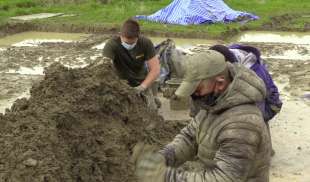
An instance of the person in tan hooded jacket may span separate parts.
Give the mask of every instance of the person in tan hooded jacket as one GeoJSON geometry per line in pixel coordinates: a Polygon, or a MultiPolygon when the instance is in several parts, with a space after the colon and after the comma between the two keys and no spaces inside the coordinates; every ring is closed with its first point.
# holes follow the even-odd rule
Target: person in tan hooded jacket
{"type": "Polygon", "coordinates": [[[266,90],[263,81],[252,71],[238,64],[233,65],[225,61],[223,56],[215,51],[210,50],[203,53],[198,54],[185,61],[185,75],[181,84],[175,94],[180,97],[185,97],[194,96],[201,100],[201,110],[197,115],[174,139],[174,140],[158,152],[149,152],[141,153],[136,163],[136,173],[139,180],[143,182],[258,182],[269,182],[269,172],[271,144],[269,135],[261,113],[255,103],[265,98],[266,90]],[[198,160],[202,167],[194,170],[186,170],[180,167],[186,161],[198,160]]]}

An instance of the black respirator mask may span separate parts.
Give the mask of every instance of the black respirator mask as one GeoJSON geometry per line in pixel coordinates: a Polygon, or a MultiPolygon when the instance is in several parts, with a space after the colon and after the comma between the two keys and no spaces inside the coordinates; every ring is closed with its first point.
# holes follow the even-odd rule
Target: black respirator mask
{"type": "Polygon", "coordinates": [[[216,101],[219,96],[219,94],[215,94],[214,92],[211,93],[204,96],[197,96],[193,94],[191,96],[194,102],[199,102],[202,107],[208,107],[212,106],[216,104],[216,101]]]}

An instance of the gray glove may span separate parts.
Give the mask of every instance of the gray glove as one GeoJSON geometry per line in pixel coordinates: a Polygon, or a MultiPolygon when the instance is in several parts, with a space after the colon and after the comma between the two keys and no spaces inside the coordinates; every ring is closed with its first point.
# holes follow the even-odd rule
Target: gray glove
{"type": "Polygon", "coordinates": [[[136,167],[136,176],[138,177],[138,181],[141,182],[164,182],[165,180],[165,176],[167,168],[165,158],[164,156],[156,151],[154,147],[147,145],[141,144],[137,144],[133,151],[132,161],[135,163],[136,167]]]}
{"type": "Polygon", "coordinates": [[[146,91],[146,88],[141,85],[134,87],[135,91],[136,89],[137,94],[139,94],[139,95],[146,91]]]}
{"type": "Polygon", "coordinates": [[[164,88],[163,91],[163,97],[168,98],[166,99],[170,99],[174,94],[176,90],[176,88],[172,88],[168,87],[169,88],[164,88]]]}
{"type": "Polygon", "coordinates": [[[170,97],[170,99],[175,100],[179,100],[182,99],[178,96],[174,94],[170,97]]]}
{"type": "Polygon", "coordinates": [[[136,87],[134,87],[134,89],[137,95],[143,99],[147,104],[148,102],[148,100],[146,92],[148,90],[141,85],[140,85],[136,87]]]}

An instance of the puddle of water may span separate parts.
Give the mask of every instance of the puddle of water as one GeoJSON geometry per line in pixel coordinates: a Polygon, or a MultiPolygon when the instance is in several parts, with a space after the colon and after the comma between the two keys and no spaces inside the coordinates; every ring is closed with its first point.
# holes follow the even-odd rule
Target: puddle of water
{"type": "Polygon", "coordinates": [[[245,32],[245,33],[233,39],[233,41],[240,42],[256,42],[275,43],[283,43],[302,44],[310,44],[310,35],[309,33],[305,33],[295,32],[297,33],[291,32],[275,32],[261,31],[257,31],[253,32],[249,31],[250,32],[245,32]]]}
{"type": "Polygon", "coordinates": [[[17,47],[30,47],[34,46],[34,47],[38,46],[43,43],[58,43],[62,42],[65,43],[74,42],[70,40],[54,39],[29,39],[13,44],[12,45],[12,46],[17,47]]]}
{"type": "MultiPolygon", "coordinates": [[[[176,48],[188,54],[192,54],[194,53],[190,50],[197,46],[202,45],[210,45],[219,44],[219,41],[215,40],[199,39],[194,39],[176,38],[171,38],[175,43],[176,44],[176,48]]],[[[155,46],[169,38],[157,37],[150,37],[150,38],[155,46]]],[[[92,49],[98,49],[102,50],[104,47],[106,43],[107,42],[104,42],[102,43],[92,47],[92,49]]]]}
{"type": "Polygon", "coordinates": [[[31,44],[39,42],[43,43],[42,42],[43,39],[43,42],[50,41],[56,41],[54,40],[61,41],[59,40],[66,41],[78,41],[83,39],[89,36],[89,34],[73,33],[62,33],[46,32],[42,32],[28,31],[30,32],[25,32],[7,36],[6,37],[0,38],[0,47],[8,47],[14,44],[28,40],[27,42],[31,44]],[[28,41],[31,40],[33,41],[28,41]]]}
{"type": "MultiPolygon", "coordinates": [[[[177,48],[183,50],[187,51],[191,48],[192,48],[197,45],[212,44],[217,44],[220,42],[216,40],[198,39],[194,39],[176,38],[171,38],[175,43],[177,48]]],[[[169,38],[159,37],[150,37],[150,38],[155,46],[156,45],[169,38]]],[[[103,49],[106,43],[107,42],[103,42],[103,43],[97,45],[91,48],[96,49],[103,49]]]]}
{"type": "MultiPolygon", "coordinates": [[[[179,38],[171,38],[175,43],[177,47],[180,47],[186,49],[192,48],[194,46],[201,44],[217,44],[220,42],[217,40],[199,39],[195,39],[179,38]]],[[[155,45],[169,38],[161,37],[150,37],[154,44],[155,45]]]]}
{"type": "MultiPolygon", "coordinates": [[[[40,43],[45,42],[74,41],[78,41],[83,39],[89,36],[91,34],[71,33],[63,33],[45,32],[27,31],[29,32],[25,32],[7,36],[2,38],[0,38],[0,48],[7,47],[12,46],[10,45],[21,46],[30,46],[37,45],[40,43]]],[[[203,44],[217,44],[220,42],[216,40],[200,39],[194,39],[176,38],[172,38],[173,40],[176,44],[176,46],[184,49],[188,49],[191,48],[196,45],[203,44]]],[[[161,37],[150,37],[150,38],[153,42],[155,45],[169,38],[161,37]]],[[[105,42],[102,43],[91,48],[96,49],[101,49],[105,46],[105,42]]]]}
{"type": "Polygon", "coordinates": [[[263,45],[268,44],[272,45],[276,48],[287,47],[283,48],[281,52],[277,52],[266,55],[262,55],[263,58],[268,58],[290,60],[310,60],[310,54],[309,56],[310,48],[310,33],[294,32],[278,32],[258,31],[248,31],[232,39],[232,43],[236,42],[247,43],[254,43],[263,45]]]}
{"type": "Polygon", "coordinates": [[[78,65],[64,64],[62,64],[66,67],[74,69],[77,68],[83,68],[89,65],[85,63],[85,64],[78,65]]]}
{"type": "MultiPolygon", "coordinates": [[[[35,66],[31,68],[22,66],[17,70],[11,69],[4,73],[9,74],[13,74],[30,75],[44,75],[44,67],[40,66],[35,66]]],[[[82,68],[88,66],[88,63],[85,62],[81,60],[75,64],[62,64],[66,67],[71,68],[82,68]]],[[[92,58],[94,59],[97,57],[92,58]]]]}
{"type": "Polygon", "coordinates": [[[7,72],[6,73],[16,74],[29,75],[44,75],[43,70],[44,72],[44,68],[40,66],[36,66],[32,68],[24,67],[20,67],[19,70],[13,70],[11,69],[7,72]]]}
{"type": "Polygon", "coordinates": [[[90,56],[90,59],[94,61],[95,60],[99,57],[103,56],[102,55],[102,53],[98,54],[96,54],[92,56],[90,56]]]}
{"type": "Polygon", "coordinates": [[[43,19],[52,17],[59,16],[63,15],[63,13],[40,13],[38,14],[34,14],[21,16],[11,17],[11,19],[16,20],[22,20],[24,21],[38,19],[43,19]]]}
{"type": "Polygon", "coordinates": [[[23,98],[26,97],[24,98],[29,98],[30,96],[29,88],[28,90],[24,92],[20,95],[16,97],[11,98],[4,100],[0,100],[0,113],[4,113],[6,108],[10,108],[17,99],[23,98]]]}
{"type": "Polygon", "coordinates": [[[106,43],[107,42],[104,42],[102,43],[92,47],[92,49],[98,49],[102,50],[104,47],[106,43]]]}

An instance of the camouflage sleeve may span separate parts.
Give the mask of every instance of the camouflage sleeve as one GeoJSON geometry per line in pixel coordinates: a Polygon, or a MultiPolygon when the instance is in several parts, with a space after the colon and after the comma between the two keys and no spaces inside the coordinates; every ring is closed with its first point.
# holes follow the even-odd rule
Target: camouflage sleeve
{"type": "Polygon", "coordinates": [[[196,156],[197,150],[196,134],[198,123],[196,119],[192,119],[192,120],[186,127],[181,130],[180,134],[177,135],[172,142],[165,146],[165,147],[159,152],[165,156],[167,165],[170,166],[178,166],[189,160],[191,160],[196,156]]]}
{"type": "Polygon", "coordinates": [[[217,181],[226,182],[240,182],[246,180],[250,170],[253,166],[256,153],[260,142],[260,138],[257,132],[252,130],[240,129],[236,129],[233,128],[222,131],[217,140],[219,143],[220,147],[215,156],[215,164],[213,167],[209,167],[203,170],[194,172],[190,171],[186,171],[178,168],[168,168],[166,172],[166,182],[213,182],[217,181]]]}

